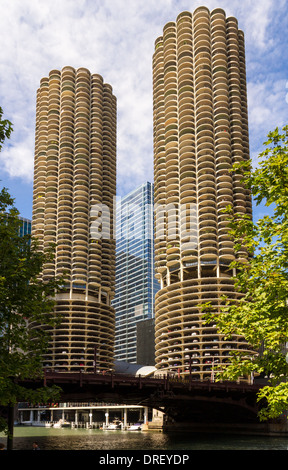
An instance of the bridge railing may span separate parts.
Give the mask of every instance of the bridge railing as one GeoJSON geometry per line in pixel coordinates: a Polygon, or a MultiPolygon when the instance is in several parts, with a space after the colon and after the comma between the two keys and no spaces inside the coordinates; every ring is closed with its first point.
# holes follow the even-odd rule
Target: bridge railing
{"type": "Polygon", "coordinates": [[[81,372],[83,371],[70,373],[66,372],[44,371],[44,385],[52,381],[60,383],[74,382],[78,382],[81,386],[85,383],[96,384],[110,384],[113,388],[117,383],[126,384],[124,383],[138,385],[141,388],[146,385],[162,385],[165,390],[172,386],[176,386],[186,388],[194,388],[198,385],[218,388],[227,387],[255,389],[259,386],[242,382],[217,381],[206,379],[193,379],[193,376],[183,377],[174,376],[169,374],[158,374],[155,376],[149,376],[122,374],[117,374],[113,372],[102,374],[81,372]]]}

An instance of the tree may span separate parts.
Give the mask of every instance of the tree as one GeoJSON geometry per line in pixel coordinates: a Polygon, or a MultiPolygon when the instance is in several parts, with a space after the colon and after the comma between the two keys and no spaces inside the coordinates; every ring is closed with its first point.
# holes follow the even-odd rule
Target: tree
{"type": "Polygon", "coordinates": [[[244,183],[251,191],[257,205],[263,202],[271,208],[272,215],[263,216],[255,223],[247,216],[234,215],[231,207],[227,207],[225,211],[229,216],[231,237],[234,241],[236,254],[245,246],[251,257],[248,264],[236,259],[230,266],[236,268],[235,289],[242,294],[242,298],[236,304],[224,298],[224,307],[218,315],[211,311],[207,316],[209,322],[213,318],[224,337],[229,338],[233,335],[243,336],[256,352],[248,357],[247,353],[235,352],[231,357],[231,364],[218,373],[222,379],[235,380],[250,373],[267,377],[267,385],[263,386],[258,395],[258,400],[266,403],[259,415],[261,420],[279,417],[288,407],[288,383],[286,379],[288,368],[286,360],[286,346],[288,339],[288,125],[280,133],[278,128],[268,134],[268,140],[264,144],[267,148],[259,155],[260,163],[258,168],[253,170],[249,161],[234,164],[233,171],[242,175],[244,183]]]}
{"type": "MultiPolygon", "coordinates": [[[[29,324],[55,324],[57,320],[54,313],[54,301],[55,293],[60,290],[64,281],[63,277],[55,278],[43,282],[40,275],[44,264],[52,259],[54,255],[54,246],[45,252],[38,249],[37,240],[28,235],[20,236],[20,227],[21,223],[18,210],[14,206],[14,201],[5,187],[0,192],[0,405],[11,410],[18,401],[45,402],[57,398],[59,389],[46,387],[36,390],[22,384],[25,379],[39,378],[43,374],[41,358],[48,345],[48,337],[43,329],[30,328],[29,324]]],[[[0,138],[1,146],[6,137],[10,135],[11,129],[11,124],[6,124],[10,121],[2,121],[2,111],[0,107],[0,138]]],[[[8,432],[8,423],[3,417],[0,421],[0,430],[8,432]]],[[[8,449],[11,444],[12,425],[8,435],[8,449]]]]}
{"type": "Polygon", "coordinates": [[[7,119],[3,119],[3,111],[1,107],[0,108],[0,152],[3,144],[5,140],[5,138],[9,138],[13,129],[12,123],[7,119]]]}

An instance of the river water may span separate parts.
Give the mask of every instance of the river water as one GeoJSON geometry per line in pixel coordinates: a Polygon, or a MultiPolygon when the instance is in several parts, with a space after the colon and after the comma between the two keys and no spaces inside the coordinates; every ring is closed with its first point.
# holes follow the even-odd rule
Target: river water
{"type": "MultiPolygon", "coordinates": [[[[203,451],[210,450],[273,450],[288,451],[288,438],[282,437],[237,436],[229,435],[215,435],[180,433],[167,433],[155,431],[142,432],[116,431],[107,431],[92,429],[48,428],[19,426],[14,428],[13,450],[32,450],[33,441],[37,441],[41,450],[48,450],[55,451],[59,450],[72,451],[82,450],[87,451],[95,450],[100,451],[117,451],[121,450],[133,451],[137,450],[158,451],[190,451],[199,450],[203,451]]],[[[0,442],[6,443],[6,439],[3,433],[0,437],[0,442]]]]}

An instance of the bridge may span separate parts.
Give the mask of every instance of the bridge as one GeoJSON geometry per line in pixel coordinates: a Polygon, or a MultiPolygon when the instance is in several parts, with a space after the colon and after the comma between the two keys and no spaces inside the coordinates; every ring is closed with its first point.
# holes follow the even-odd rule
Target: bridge
{"type": "MultiPolygon", "coordinates": [[[[158,377],[147,377],[126,375],[110,373],[100,374],[79,372],[75,373],[67,373],[45,372],[42,380],[30,382],[35,387],[58,385],[61,389],[61,401],[65,402],[78,401],[104,402],[131,405],[139,405],[160,410],[165,413],[166,420],[164,427],[166,431],[178,429],[202,432],[240,432],[262,434],[282,434],[287,432],[286,420],[266,423],[259,423],[258,413],[263,403],[258,403],[257,396],[261,385],[244,383],[186,380],[168,376],[158,377]]],[[[29,386],[26,380],[25,386],[29,386]]]]}

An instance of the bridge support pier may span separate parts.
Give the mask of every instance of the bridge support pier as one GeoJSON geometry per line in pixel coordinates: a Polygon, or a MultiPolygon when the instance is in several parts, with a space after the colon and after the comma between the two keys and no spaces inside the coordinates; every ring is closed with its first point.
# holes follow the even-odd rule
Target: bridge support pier
{"type": "Polygon", "coordinates": [[[288,422],[250,424],[240,423],[201,423],[180,423],[182,422],[172,423],[167,422],[163,426],[163,431],[168,433],[171,432],[183,432],[199,434],[220,434],[260,436],[283,437],[288,436],[288,422]]]}

